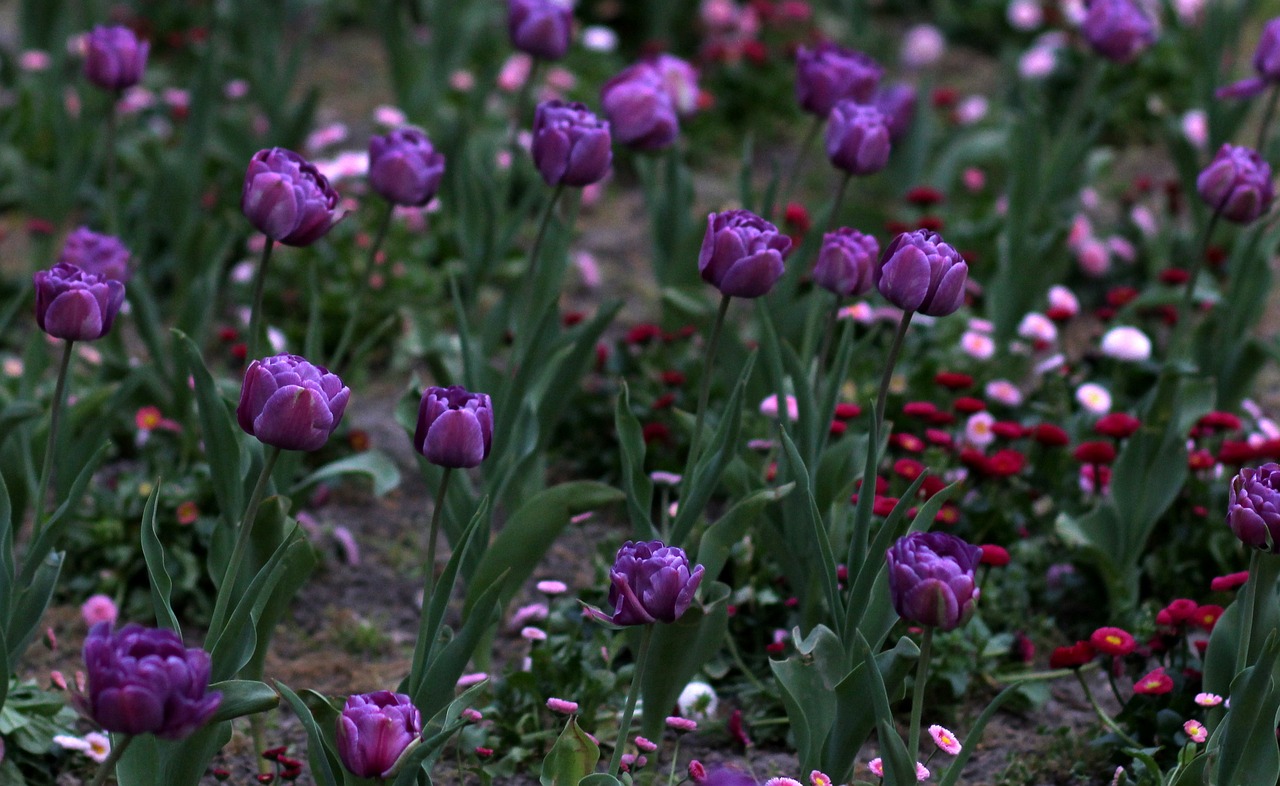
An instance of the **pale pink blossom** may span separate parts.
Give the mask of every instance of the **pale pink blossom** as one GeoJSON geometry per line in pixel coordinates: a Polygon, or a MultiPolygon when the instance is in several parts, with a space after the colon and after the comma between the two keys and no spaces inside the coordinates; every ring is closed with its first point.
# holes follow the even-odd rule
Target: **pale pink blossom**
{"type": "Polygon", "coordinates": [[[1011,26],[1018,31],[1027,32],[1034,30],[1043,24],[1043,12],[1039,0],[1011,0],[1006,10],[1006,16],[1011,26]]]}
{"type": "Polygon", "coordinates": [[[1057,329],[1053,321],[1043,314],[1036,312],[1030,312],[1023,317],[1017,330],[1018,335],[1029,340],[1047,343],[1051,343],[1057,340],[1057,329]]]}
{"type": "Polygon", "coordinates": [[[883,761],[879,756],[870,760],[868,764],[868,767],[872,774],[882,778],[884,775],[883,761]]]}
{"type": "Polygon", "coordinates": [[[1193,109],[1186,112],[1181,119],[1181,130],[1188,142],[1194,147],[1203,151],[1208,145],[1209,138],[1208,115],[1203,109],[1193,109]]]}
{"type": "Polygon", "coordinates": [[[1129,217],[1132,222],[1145,237],[1154,237],[1159,231],[1159,224],[1158,220],[1153,212],[1148,206],[1139,204],[1134,206],[1130,211],[1129,217]]]}
{"type": "Polygon", "coordinates": [[[1031,47],[1018,58],[1018,74],[1028,80],[1036,80],[1045,78],[1052,74],[1056,68],[1057,62],[1057,47],[1038,45],[1031,47]]]}
{"type": "Polygon", "coordinates": [[[510,55],[504,63],[497,78],[497,87],[506,92],[513,93],[519,90],[529,78],[532,70],[532,57],[525,53],[521,52],[510,55]]]}
{"type": "Polygon", "coordinates": [[[1105,414],[1110,411],[1112,404],[1112,397],[1106,389],[1095,383],[1084,383],[1077,388],[1075,395],[1077,402],[1087,411],[1096,415],[1105,414]]]}
{"type": "Polygon", "coordinates": [[[484,681],[490,677],[486,672],[476,672],[472,673],[464,674],[457,679],[456,686],[459,688],[467,688],[484,681]]]}
{"type": "Polygon", "coordinates": [[[554,712],[562,714],[572,714],[577,712],[579,708],[579,703],[554,697],[547,700],[546,706],[554,712]]]}
{"type": "Polygon", "coordinates": [[[567,585],[563,582],[555,580],[543,580],[538,582],[535,586],[538,591],[544,594],[551,595],[556,595],[565,593],[568,589],[567,585]]]}
{"type": "Polygon", "coordinates": [[[320,127],[314,130],[307,136],[304,145],[307,150],[313,153],[317,152],[327,147],[338,144],[346,140],[348,136],[348,129],[346,125],[340,122],[333,122],[320,127]]]}
{"type": "Polygon", "coordinates": [[[1080,243],[1076,253],[1078,265],[1084,274],[1094,278],[1104,276],[1110,269],[1110,253],[1105,243],[1094,238],[1090,238],[1080,243]]]}
{"type": "Polygon", "coordinates": [[[118,609],[115,603],[109,596],[102,594],[95,594],[86,600],[81,607],[82,618],[88,627],[92,627],[98,623],[105,622],[114,624],[118,617],[118,609]]]}
{"type": "Polygon", "coordinates": [[[20,69],[27,72],[39,72],[47,70],[52,65],[52,59],[48,53],[42,50],[34,49],[24,50],[19,56],[18,61],[20,69]]]}
{"type": "Polygon", "coordinates": [[[993,443],[995,439],[995,435],[992,429],[996,419],[989,412],[981,411],[970,416],[965,425],[965,440],[970,444],[980,448],[985,447],[993,443]]]}
{"type": "Polygon", "coordinates": [[[1103,337],[1101,343],[1101,349],[1104,354],[1114,359],[1129,362],[1141,362],[1149,359],[1152,351],[1152,342],[1140,329],[1129,326],[1118,326],[1109,330],[1103,337]]]}
{"type": "Polygon", "coordinates": [[[1013,382],[1003,379],[996,379],[987,383],[984,389],[986,397],[1006,406],[1013,407],[1021,405],[1024,399],[1022,392],[1013,382]]]}
{"type": "Polygon", "coordinates": [[[1105,240],[1108,249],[1114,256],[1127,263],[1133,263],[1136,259],[1136,249],[1130,241],[1121,236],[1115,235],[1109,237],[1105,240]]]}
{"type": "MultiPolygon", "coordinates": [[[[777,393],[765,398],[760,404],[759,411],[767,417],[777,419],[779,416],[779,405],[777,393]]],[[[788,395],[786,398],[786,407],[788,419],[793,421],[799,419],[798,406],[798,402],[794,396],[788,395]]]]}
{"type": "Polygon", "coordinates": [[[986,182],[986,177],[984,171],[976,167],[967,167],[962,174],[962,182],[966,189],[972,193],[976,193],[980,192],[984,189],[986,182]]]}
{"type": "Polygon", "coordinates": [[[594,25],[583,28],[581,35],[581,41],[584,48],[590,51],[605,53],[614,52],[617,48],[619,40],[617,33],[610,28],[602,25],[594,25]]]}
{"type": "Polygon", "coordinates": [[[961,125],[972,125],[978,123],[986,116],[989,106],[988,99],[981,95],[971,95],[962,100],[957,106],[955,112],[955,119],[961,125]]]}
{"type": "Polygon", "coordinates": [[[1194,700],[1197,705],[1205,707],[1213,707],[1223,703],[1223,697],[1217,694],[1205,692],[1201,692],[1196,695],[1194,700]]]}
{"type": "Polygon", "coordinates": [[[1185,732],[1192,741],[1198,743],[1204,743],[1208,737],[1208,733],[1206,727],[1197,720],[1191,719],[1182,724],[1185,732]]]}
{"type": "Polygon", "coordinates": [[[542,629],[532,626],[525,626],[520,633],[521,637],[530,642],[538,642],[547,640],[547,633],[542,629]]]}
{"type": "Polygon", "coordinates": [[[475,87],[475,75],[470,71],[463,69],[458,69],[451,73],[449,79],[449,86],[455,91],[463,93],[468,93],[475,87]]]}
{"type": "Polygon", "coordinates": [[[373,113],[373,119],[378,125],[389,128],[399,128],[407,123],[407,116],[404,111],[397,107],[390,105],[383,104],[376,107],[373,113]]]}
{"type": "Polygon", "coordinates": [[[939,749],[948,754],[954,756],[958,755],[962,751],[962,746],[960,742],[953,733],[940,725],[935,724],[928,727],[928,732],[939,749]]]}
{"type": "Polygon", "coordinates": [[[946,47],[945,37],[939,28],[931,24],[923,23],[912,26],[906,31],[903,40],[900,57],[904,66],[910,69],[923,69],[936,64],[944,55],[946,47]]]}
{"type": "Polygon", "coordinates": [[[960,338],[960,348],[970,356],[982,360],[990,359],[995,353],[995,342],[990,336],[972,331],[967,331],[960,338]]]}

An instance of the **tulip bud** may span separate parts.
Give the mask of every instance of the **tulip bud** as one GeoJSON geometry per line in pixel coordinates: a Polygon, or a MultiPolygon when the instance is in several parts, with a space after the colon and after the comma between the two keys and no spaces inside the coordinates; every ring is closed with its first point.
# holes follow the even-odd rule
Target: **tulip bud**
{"type": "Polygon", "coordinates": [[[254,227],[275,241],[292,246],[308,246],[325,235],[342,217],[337,210],[339,196],[326,177],[300,155],[284,148],[263,149],[253,156],[247,169],[242,192],[242,211],[254,227]]]}
{"type": "Polygon", "coordinates": [[[826,152],[833,165],[852,175],[867,175],[880,171],[887,163],[890,151],[890,136],[883,114],[874,106],[846,100],[838,103],[830,113],[826,134],[826,152]]]}
{"type": "Polygon", "coordinates": [[[699,256],[699,270],[703,280],[717,287],[726,296],[753,298],[766,294],[784,273],[783,259],[791,246],[791,239],[778,231],[774,225],[745,209],[710,214],[699,256]]]}
{"type": "Polygon", "coordinates": [[[61,262],[50,269],[35,273],[33,279],[36,291],[36,317],[38,326],[49,335],[71,341],[87,341],[99,339],[109,331],[125,299],[125,287],[121,282],[85,271],[73,265],[61,262]]]}
{"type": "Polygon", "coordinates": [[[1271,166],[1255,151],[1246,147],[1224,144],[1214,159],[1197,177],[1197,190],[1203,200],[1224,219],[1243,224],[1250,223],[1269,210],[1274,197],[1271,166]]]}
{"type": "Polygon", "coordinates": [[[1120,64],[1131,62],[1155,42],[1157,35],[1155,24],[1133,0],[1091,0],[1081,28],[1085,37],[1094,50],[1107,59],[1120,64]]]}
{"type": "Polygon", "coordinates": [[[85,36],[85,58],[82,72],[90,82],[105,90],[118,92],[140,83],[149,52],[149,43],[140,39],[131,29],[120,26],[106,27],[98,26],[85,36]]]}
{"type": "Polygon", "coordinates": [[[405,756],[421,742],[422,726],[421,715],[409,696],[385,691],[349,696],[337,721],[337,749],[342,763],[351,773],[361,778],[387,779],[395,776],[405,756]]]}
{"type": "Polygon", "coordinates": [[[883,74],[882,67],[866,54],[841,47],[832,43],[823,43],[812,49],[802,46],[797,50],[795,88],[797,101],[803,110],[819,117],[828,117],[838,101],[849,99],[863,104],[871,101],[883,74]]]}
{"type": "Polygon", "coordinates": [[[280,354],[252,362],[246,370],[239,403],[236,411],[237,421],[243,430],[265,444],[287,450],[315,451],[322,447],[340,423],[350,396],[350,391],[337,376],[297,355],[280,354]]]}
{"type": "Polygon", "coordinates": [[[128,283],[131,273],[129,268],[130,252],[120,239],[115,236],[93,232],[86,227],[80,226],[67,235],[58,262],[73,265],[89,273],[124,283],[128,283]]]}
{"type": "Polygon", "coordinates": [[[493,418],[490,397],[486,394],[469,392],[459,385],[446,388],[428,387],[421,398],[418,419],[413,442],[415,449],[433,464],[447,468],[472,468],[478,466],[489,454],[492,441],[493,418]]]}
{"type": "Polygon", "coordinates": [[[401,128],[384,135],[370,138],[368,153],[369,157],[368,180],[374,191],[394,205],[407,206],[424,206],[437,194],[444,172],[445,156],[436,151],[425,134],[416,128],[401,128]]]}
{"type": "Polygon", "coordinates": [[[531,153],[537,169],[548,185],[586,186],[599,181],[608,173],[612,158],[610,127],[582,104],[551,100],[538,105],[535,116],[531,153]]]}
{"type": "Polygon", "coordinates": [[[674,142],[679,132],[676,110],[659,71],[649,62],[640,62],[629,67],[605,83],[601,92],[601,102],[613,133],[619,141],[638,150],[650,151],[666,148],[674,142]]]}
{"type": "Polygon", "coordinates": [[[532,56],[547,60],[558,60],[564,57],[570,44],[572,29],[572,4],[566,0],[508,0],[508,30],[513,47],[532,56]]]}
{"type": "Polygon", "coordinates": [[[208,722],[221,703],[222,693],[208,691],[211,664],[209,654],[200,649],[185,649],[180,637],[171,630],[144,628],[133,623],[113,632],[111,623],[103,622],[93,627],[84,643],[84,658],[88,679],[87,693],[75,697],[76,704],[86,715],[107,731],[130,735],[152,733],[161,738],[174,740],[186,737],[208,722]]]}
{"type": "Polygon", "coordinates": [[[982,556],[982,550],[948,533],[936,532],[913,532],[899,539],[886,553],[889,571],[889,586],[894,609],[904,620],[943,630],[951,630],[968,621],[974,611],[980,592],[975,581],[975,570],[982,556]]]}
{"type": "Polygon", "coordinates": [[[959,254],[936,233],[925,230],[900,234],[885,250],[873,274],[876,287],[889,302],[905,311],[917,311],[930,316],[945,316],[951,314],[963,304],[968,267],[959,254]]]}
{"type": "Polygon", "coordinates": [[[867,292],[872,286],[873,273],[880,250],[879,245],[875,238],[850,228],[841,228],[825,235],[813,273],[815,283],[827,290],[842,297],[856,296],[867,292]]]}
{"type": "Polygon", "coordinates": [[[1265,550],[1273,554],[1280,553],[1280,464],[1268,463],[1258,468],[1244,468],[1232,479],[1229,490],[1227,523],[1236,537],[1248,546],[1265,550]]]}

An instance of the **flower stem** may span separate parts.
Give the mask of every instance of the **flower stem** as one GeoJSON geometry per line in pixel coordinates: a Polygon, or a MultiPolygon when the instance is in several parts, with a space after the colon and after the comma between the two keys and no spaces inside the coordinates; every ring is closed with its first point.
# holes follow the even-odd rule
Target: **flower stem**
{"type": "Polygon", "coordinates": [[[53,457],[56,451],[58,430],[61,411],[65,408],[66,385],[74,341],[66,339],[59,369],[50,416],[50,421],[46,449],[43,461],[37,494],[35,498],[32,537],[32,543],[38,538],[43,527],[45,502],[52,473],[53,457]]]}
{"type": "Polygon", "coordinates": [[[239,572],[241,563],[245,558],[257,513],[270,481],[271,473],[281,452],[280,448],[273,446],[267,446],[262,469],[245,511],[237,535],[233,551],[219,586],[209,629],[210,637],[220,636],[229,611],[229,606],[239,572]]]}
{"type": "Polygon", "coordinates": [[[908,749],[912,762],[918,761],[920,730],[924,696],[924,691],[927,679],[929,661],[931,656],[932,642],[934,628],[926,626],[924,629],[913,690],[909,732],[909,744],[908,749]]]}
{"type": "Polygon", "coordinates": [[[841,180],[827,218],[826,227],[823,233],[830,232],[834,229],[841,206],[849,184],[852,178],[852,174],[846,173],[841,180]]]}
{"type": "Polygon", "coordinates": [[[1244,597],[1244,604],[1242,609],[1241,632],[1236,655],[1235,669],[1232,679],[1239,675],[1248,665],[1250,645],[1260,577],[1260,556],[1263,552],[1258,549],[1253,549],[1250,559],[1248,585],[1244,597]]]}
{"type": "Polygon", "coordinates": [[[537,282],[538,262],[551,217],[565,186],[559,183],[555,188],[542,213],[533,244],[530,249],[524,276],[524,286],[515,293],[513,314],[508,315],[515,321],[512,325],[515,341],[510,368],[510,373],[513,380],[520,367],[525,342],[536,327],[536,321],[530,312],[536,308],[535,300],[538,294],[537,282]]]}
{"type": "Polygon", "coordinates": [[[105,783],[118,762],[134,738],[134,735],[124,735],[118,743],[112,746],[106,758],[98,768],[88,786],[101,786],[105,783]]]}
{"type": "Polygon", "coordinates": [[[723,326],[731,300],[731,296],[723,294],[708,342],[699,387],[699,394],[694,427],[691,437],[688,456],[679,498],[682,502],[687,499],[688,493],[699,456],[701,432],[707,406],[714,363],[723,326]]]}
{"type": "Polygon", "coordinates": [[[336,373],[341,369],[348,348],[354,336],[357,319],[361,311],[369,290],[371,278],[378,254],[387,234],[394,212],[395,204],[388,203],[373,242],[370,248],[363,272],[357,284],[357,294],[350,302],[348,317],[329,369],[336,373]]]}
{"type": "Polygon", "coordinates": [[[1266,159],[1266,152],[1264,148],[1268,140],[1268,133],[1275,111],[1277,104],[1277,100],[1280,99],[1280,86],[1274,84],[1271,89],[1262,120],[1259,128],[1256,147],[1257,152],[1266,159]]]}
{"type": "Polygon", "coordinates": [[[105,152],[105,163],[103,199],[105,204],[106,222],[110,232],[114,234],[119,234],[118,223],[117,206],[115,197],[116,161],[116,155],[115,144],[118,120],[117,116],[116,105],[120,97],[120,91],[112,91],[106,118],[106,125],[104,134],[105,152]]]}
{"type": "Polygon", "coordinates": [[[821,398],[821,392],[819,388],[823,369],[833,340],[838,329],[838,319],[844,297],[837,293],[832,307],[829,312],[821,339],[815,366],[813,385],[815,393],[821,398]]]}
{"type": "Polygon", "coordinates": [[[1141,745],[1123,730],[1110,715],[1106,713],[1098,703],[1092,693],[1080,670],[1075,670],[1076,676],[1088,700],[1096,715],[1106,728],[1117,735],[1127,745],[1131,747],[1141,749],[1141,745]]]}
{"type": "Polygon", "coordinates": [[[439,487],[435,498],[430,527],[426,559],[426,569],[428,573],[428,585],[430,589],[430,594],[423,602],[428,604],[435,593],[435,568],[436,546],[441,518],[441,514],[444,507],[449,480],[453,469],[445,466],[442,471],[439,487]]]}
{"type": "Polygon", "coordinates": [[[262,257],[255,278],[247,348],[247,363],[259,358],[259,343],[261,328],[261,319],[262,305],[266,274],[275,240],[267,236],[262,257]]]}
{"type": "Polygon", "coordinates": [[[906,311],[901,318],[886,360],[875,406],[875,413],[876,433],[880,434],[882,430],[887,403],[887,399],[894,369],[904,341],[909,324],[915,311],[906,311]]]}
{"type": "Polygon", "coordinates": [[[781,194],[781,203],[784,209],[796,184],[800,172],[815,139],[825,119],[820,116],[815,116],[811,122],[790,169],[781,194]]]}
{"type": "Polygon", "coordinates": [[[677,735],[673,749],[671,759],[671,766],[667,782],[667,786],[675,786],[676,782],[676,771],[678,763],[678,757],[680,746],[680,737],[677,735]]]}
{"type": "Polygon", "coordinates": [[[654,624],[648,624],[643,627],[641,635],[641,640],[634,671],[632,682],[620,722],[619,729],[608,771],[616,778],[619,772],[621,760],[634,713],[635,706],[639,696],[641,683],[649,653],[654,624]]]}

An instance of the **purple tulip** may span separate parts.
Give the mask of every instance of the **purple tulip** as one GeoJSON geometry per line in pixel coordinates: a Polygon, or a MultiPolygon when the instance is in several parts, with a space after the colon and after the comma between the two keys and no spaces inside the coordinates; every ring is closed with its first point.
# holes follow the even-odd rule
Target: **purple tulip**
{"type": "Polygon", "coordinates": [[[1133,60],[1156,41],[1157,35],[1155,24],[1138,5],[1134,0],[1090,0],[1085,18],[1081,26],[1085,38],[1097,53],[1114,62],[1124,64],[1133,60]]]}
{"type": "Polygon", "coordinates": [[[876,92],[874,103],[884,117],[885,124],[888,129],[891,143],[896,143],[906,137],[914,121],[917,101],[917,94],[914,87],[906,83],[897,83],[876,92]]]}
{"type": "Polygon", "coordinates": [[[833,232],[825,234],[813,272],[813,279],[819,286],[842,297],[857,296],[869,291],[873,285],[873,274],[880,251],[879,245],[875,238],[850,228],[841,228],[833,232]]]}
{"type": "Polygon", "coordinates": [[[82,226],[67,234],[58,262],[73,265],[86,272],[127,284],[131,276],[130,266],[130,252],[120,239],[114,236],[94,232],[82,226]]]}
{"type": "Polygon", "coordinates": [[[548,185],[586,186],[600,181],[608,173],[612,158],[611,138],[609,124],[601,120],[581,103],[569,103],[558,100],[549,100],[538,105],[535,115],[531,153],[538,170],[548,185]]]}
{"type": "Polygon", "coordinates": [[[965,623],[973,614],[980,592],[975,580],[975,571],[982,555],[981,549],[945,532],[913,532],[901,538],[886,551],[889,587],[894,610],[906,621],[946,631],[965,623]]]}
{"type": "Polygon", "coordinates": [[[326,234],[343,216],[337,212],[339,196],[324,175],[298,153],[282,148],[263,149],[253,156],[247,169],[242,192],[241,210],[254,227],[275,241],[292,246],[308,246],[326,234]]]}
{"type": "Polygon", "coordinates": [[[113,632],[111,623],[102,622],[93,627],[85,641],[83,651],[88,681],[86,695],[76,696],[75,702],[83,712],[107,731],[131,735],[152,733],[161,738],[174,740],[186,737],[207,723],[218,709],[222,699],[221,692],[209,692],[210,656],[203,649],[185,648],[178,634],[169,630],[145,628],[133,623],[113,632]]]}
{"type": "Polygon", "coordinates": [[[508,26],[511,43],[515,48],[535,57],[547,60],[557,60],[564,57],[570,44],[572,29],[572,4],[564,0],[508,0],[508,26]]]}
{"type": "Polygon", "coordinates": [[[1265,80],[1272,83],[1280,83],[1280,16],[1267,22],[1260,37],[1252,62],[1256,72],[1265,80]]]}
{"type": "Polygon", "coordinates": [[[383,779],[393,777],[399,769],[403,758],[421,741],[422,729],[421,715],[409,696],[385,691],[349,696],[337,721],[337,744],[339,756],[344,766],[357,777],[383,779]]]}
{"type": "Polygon", "coordinates": [[[795,89],[797,101],[803,110],[819,117],[827,117],[839,101],[848,100],[864,103],[871,101],[883,74],[883,68],[866,54],[848,49],[829,42],[825,42],[812,49],[802,46],[797,51],[795,89]]]}
{"type": "Polygon", "coordinates": [[[608,599],[614,611],[611,618],[598,611],[591,615],[617,626],[627,626],[662,622],[671,623],[681,617],[691,604],[705,571],[701,565],[691,568],[685,552],[677,547],[668,547],[659,541],[637,542],[626,541],[619,550],[610,572],[611,586],[608,599]]]}
{"type": "Polygon", "coordinates": [[[265,444],[287,450],[314,451],[322,448],[341,421],[350,396],[350,391],[337,376],[297,355],[280,354],[252,362],[246,370],[236,414],[239,425],[247,433],[265,444]]]}
{"type": "Polygon", "coordinates": [[[725,767],[721,767],[706,773],[705,779],[700,782],[697,786],[757,786],[756,780],[750,775],[739,770],[725,767]]]}
{"type": "Polygon", "coordinates": [[[883,114],[873,105],[856,103],[850,100],[839,101],[830,113],[826,132],[826,149],[828,157],[834,166],[852,175],[868,175],[880,171],[887,164],[891,146],[889,131],[883,114]]]}
{"type": "Polygon", "coordinates": [[[622,143],[639,150],[650,151],[666,148],[676,140],[679,130],[676,109],[660,72],[650,62],[640,62],[632,65],[605,83],[601,92],[601,102],[615,137],[622,143]]]}
{"type": "Polygon", "coordinates": [[[1242,468],[1230,483],[1226,521],[1235,536],[1246,545],[1273,553],[1280,553],[1280,464],[1269,463],[1257,468],[1242,468]]]}
{"type": "Polygon", "coordinates": [[[687,61],[666,53],[661,53],[645,59],[657,72],[668,96],[680,117],[689,117],[697,112],[700,93],[698,71],[687,61]]]}
{"type": "Polygon", "coordinates": [[[916,311],[934,317],[950,315],[963,304],[968,268],[961,255],[936,233],[925,230],[916,230],[898,235],[885,250],[873,272],[873,280],[880,293],[892,304],[905,311],[916,311]]]}
{"type": "Polygon", "coordinates": [[[779,232],[776,226],[753,213],[744,209],[709,214],[706,230],[699,255],[698,267],[702,278],[717,288],[723,295],[744,298],[754,298],[767,294],[784,272],[783,260],[791,246],[790,238],[779,232]]]}
{"type": "Polygon", "coordinates": [[[49,335],[71,341],[89,341],[99,339],[109,331],[125,299],[125,286],[119,281],[86,271],[74,265],[60,262],[51,269],[35,273],[33,279],[36,291],[36,317],[38,326],[49,335]]]}
{"type": "Polygon", "coordinates": [[[105,90],[118,92],[140,83],[149,52],[149,43],[140,39],[131,29],[121,26],[106,27],[98,26],[84,37],[85,58],[83,66],[83,74],[93,84],[105,90]]]}
{"type": "Polygon", "coordinates": [[[1197,177],[1197,191],[1206,204],[1224,218],[1237,223],[1247,224],[1269,211],[1274,197],[1271,167],[1257,152],[1247,147],[1224,144],[1214,159],[1197,177]]]}
{"type": "Polygon", "coordinates": [[[431,464],[452,469],[476,467],[489,455],[492,441],[493,417],[490,397],[483,393],[471,393],[459,385],[446,388],[430,387],[422,394],[413,445],[431,464]]]}
{"type": "Polygon", "coordinates": [[[417,128],[403,128],[370,138],[368,152],[369,158],[368,181],[375,192],[392,204],[403,206],[424,206],[436,195],[445,171],[445,156],[436,151],[425,134],[417,128]]]}

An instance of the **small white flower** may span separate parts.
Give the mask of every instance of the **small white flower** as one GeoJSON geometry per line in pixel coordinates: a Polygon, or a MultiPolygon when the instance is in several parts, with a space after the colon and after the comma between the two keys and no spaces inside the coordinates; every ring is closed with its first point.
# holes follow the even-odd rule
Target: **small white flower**
{"type": "Polygon", "coordinates": [[[1084,383],[1077,388],[1075,395],[1077,401],[1084,409],[1093,414],[1101,415],[1110,411],[1112,404],[1111,394],[1103,387],[1095,383],[1084,383]]]}
{"type": "Polygon", "coordinates": [[[1102,352],[1109,357],[1122,361],[1133,362],[1141,362],[1149,359],[1152,351],[1152,344],[1150,339],[1138,328],[1127,326],[1118,326],[1108,331],[1104,336],[1101,343],[1102,352]]]}
{"type": "Polygon", "coordinates": [[[1183,115],[1181,123],[1181,129],[1188,142],[1197,149],[1203,149],[1207,147],[1209,139],[1208,117],[1206,111],[1199,109],[1192,109],[1183,115]]]}
{"type": "Polygon", "coordinates": [[[608,53],[617,50],[619,39],[617,33],[610,28],[602,25],[593,25],[583,28],[581,36],[582,45],[587,49],[595,52],[608,53]]]}
{"type": "Polygon", "coordinates": [[[985,447],[995,441],[995,435],[992,429],[996,419],[990,413],[983,411],[971,415],[966,422],[965,429],[965,440],[976,447],[985,447]]]}
{"type": "Polygon", "coordinates": [[[936,64],[945,53],[946,43],[944,35],[939,28],[929,24],[919,24],[909,28],[904,36],[901,54],[902,63],[908,68],[919,69],[936,64]]]}
{"type": "Polygon", "coordinates": [[[1020,336],[1029,340],[1051,343],[1057,340],[1057,329],[1054,323],[1046,316],[1037,312],[1032,312],[1025,315],[1021,321],[1017,331],[1020,336]]]}
{"type": "Polygon", "coordinates": [[[703,719],[713,717],[718,706],[718,696],[712,687],[705,682],[695,681],[687,684],[678,697],[677,704],[683,717],[695,719],[703,719]]]}
{"type": "Polygon", "coordinates": [[[967,354],[977,359],[983,360],[990,359],[995,353],[995,343],[990,336],[970,331],[963,334],[960,341],[961,349],[967,354]]]}
{"type": "Polygon", "coordinates": [[[1028,32],[1037,28],[1043,23],[1043,13],[1040,2],[1036,0],[1011,0],[1006,11],[1007,18],[1011,26],[1018,31],[1028,32]]]}
{"type": "Polygon", "coordinates": [[[1058,311],[1068,316],[1075,316],[1080,311],[1080,304],[1076,296],[1066,286],[1056,285],[1051,287],[1048,293],[1048,299],[1050,308],[1058,311]]]}

